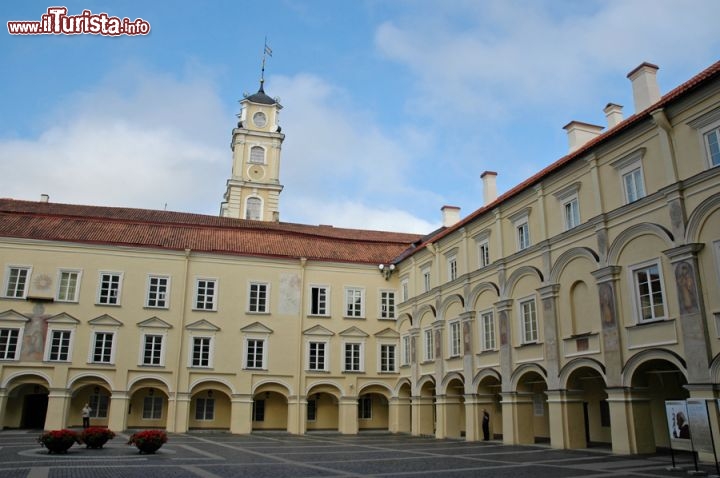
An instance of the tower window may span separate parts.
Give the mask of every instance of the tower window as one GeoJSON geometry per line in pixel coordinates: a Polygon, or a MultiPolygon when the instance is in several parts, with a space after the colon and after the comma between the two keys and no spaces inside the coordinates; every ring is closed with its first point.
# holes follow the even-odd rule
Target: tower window
{"type": "Polygon", "coordinates": [[[247,199],[246,206],[246,215],[245,219],[252,220],[262,220],[262,199],[255,197],[251,197],[247,199]]]}
{"type": "Polygon", "coordinates": [[[265,151],[262,147],[258,146],[253,146],[250,151],[250,157],[249,162],[255,164],[265,164],[265,151]]]}

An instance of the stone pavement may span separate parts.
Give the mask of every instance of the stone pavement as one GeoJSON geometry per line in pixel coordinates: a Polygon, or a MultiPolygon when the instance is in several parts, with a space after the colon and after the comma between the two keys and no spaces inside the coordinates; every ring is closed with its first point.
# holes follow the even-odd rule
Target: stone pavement
{"type": "MultiPolygon", "coordinates": [[[[616,456],[605,450],[554,450],[544,445],[524,446],[506,446],[499,442],[470,442],[378,433],[371,433],[352,436],[313,433],[303,436],[295,436],[282,433],[255,433],[241,436],[218,432],[202,432],[170,435],[168,443],[155,455],[139,455],[135,447],[126,445],[128,435],[120,433],[101,450],[90,450],[76,444],[64,455],[49,455],[36,441],[39,431],[0,430],[0,477],[34,478],[89,477],[155,478],[198,477],[205,478],[228,477],[278,478],[289,477],[509,477],[580,477],[584,478],[686,476],[694,467],[690,456],[686,454],[676,459],[681,471],[667,471],[671,463],[670,455],[646,456],[616,456]]],[[[700,468],[714,474],[715,468],[706,464],[700,468]]]]}

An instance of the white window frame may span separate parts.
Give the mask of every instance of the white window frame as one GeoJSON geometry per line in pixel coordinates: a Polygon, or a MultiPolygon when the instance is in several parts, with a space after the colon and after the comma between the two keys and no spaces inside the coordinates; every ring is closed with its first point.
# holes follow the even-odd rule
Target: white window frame
{"type": "MultiPolygon", "coordinates": [[[[197,335],[193,334],[189,338],[188,367],[193,368],[212,369],[214,360],[214,343],[215,339],[214,335],[198,333],[197,335]],[[195,351],[196,341],[204,341],[207,340],[207,364],[202,365],[202,355],[200,358],[200,363],[196,363],[195,351]]],[[[205,352],[202,350],[201,354],[205,352]]]]}
{"type": "Polygon", "coordinates": [[[329,341],[325,340],[316,340],[307,340],[306,345],[306,354],[307,366],[306,370],[310,372],[327,372],[329,369],[329,352],[330,350],[329,341]],[[311,353],[312,344],[322,345],[323,351],[323,360],[322,367],[319,366],[317,359],[316,358],[315,368],[313,368],[313,364],[312,360],[311,353]]]}
{"type": "Polygon", "coordinates": [[[579,200],[577,195],[575,195],[562,202],[563,221],[564,219],[563,226],[565,231],[575,228],[581,223],[579,207],[579,200]]]}
{"type": "Polygon", "coordinates": [[[379,292],[380,301],[379,299],[379,309],[378,313],[381,320],[396,320],[396,292],[393,290],[385,289],[381,289],[379,292]]]}
{"type": "MultiPolygon", "coordinates": [[[[668,303],[665,291],[666,288],[664,280],[661,259],[657,258],[655,259],[632,265],[628,267],[629,283],[632,288],[632,295],[633,299],[635,323],[638,324],[665,320],[668,316],[668,303]],[[659,316],[655,316],[654,311],[654,304],[651,306],[652,316],[646,319],[643,317],[642,308],[642,298],[641,300],[637,273],[641,271],[647,271],[654,267],[657,268],[659,285],[660,285],[660,296],[662,300],[663,314],[659,316]]],[[[650,295],[651,299],[655,295],[651,291],[650,295]]]]}
{"type": "Polygon", "coordinates": [[[244,340],[243,368],[249,370],[267,370],[268,366],[268,361],[267,363],[269,340],[265,337],[245,337],[244,340]],[[261,358],[262,363],[258,367],[255,362],[252,367],[249,362],[250,344],[251,341],[256,342],[263,342],[261,358]]]}
{"type": "Polygon", "coordinates": [[[517,303],[519,325],[519,330],[521,335],[520,340],[521,344],[534,344],[539,342],[539,329],[537,305],[536,297],[533,295],[518,299],[517,303]],[[531,312],[531,316],[527,318],[530,320],[526,324],[526,312],[531,312]],[[525,305],[533,307],[526,311],[525,305]]]}
{"type": "Polygon", "coordinates": [[[254,145],[250,147],[249,151],[248,160],[248,164],[266,164],[266,151],[264,147],[258,145],[254,145]],[[258,150],[258,149],[262,151],[262,157],[260,161],[253,157],[253,150],[258,150]]]}
{"type": "Polygon", "coordinates": [[[203,311],[217,311],[218,303],[219,282],[217,278],[203,277],[196,277],[194,283],[194,292],[193,297],[192,310],[203,311]],[[207,284],[211,282],[214,284],[211,302],[206,299],[210,296],[206,293],[204,294],[203,307],[198,307],[199,294],[200,286],[200,282],[204,282],[207,291],[207,284]],[[210,302],[211,307],[205,307],[210,302]]]}
{"type": "Polygon", "coordinates": [[[62,327],[52,327],[48,328],[46,338],[47,336],[44,361],[49,362],[72,362],[73,353],[74,331],[75,330],[62,327]],[[64,359],[58,358],[52,359],[51,357],[54,346],[55,333],[67,334],[67,351],[65,352],[66,356],[64,359]]]}
{"type": "Polygon", "coordinates": [[[0,326],[0,331],[8,330],[8,340],[10,337],[10,332],[14,330],[17,334],[15,345],[14,353],[12,357],[8,356],[10,339],[5,345],[5,350],[0,350],[0,361],[16,361],[18,360],[23,341],[23,337],[24,327],[16,327],[0,326]]]}
{"type": "Polygon", "coordinates": [[[432,285],[431,266],[426,266],[421,268],[421,274],[423,282],[423,291],[424,293],[428,292],[432,289],[432,285]]]}
{"type": "Polygon", "coordinates": [[[450,282],[455,280],[458,276],[458,268],[457,255],[452,255],[447,258],[447,267],[448,281],[450,282]]]}
{"type": "Polygon", "coordinates": [[[308,291],[309,292],[308,301],[308,315],[318,317],[329,317],[331,309],[330,304],[331,295],[329,286],[320,284],[310,284],[308,291]],[[313,313],[314,290],[318,290],[318,304],[317,311],[313,313]],[[324,305],[321,311],[320,305],[322,301],[320,297],[321,292],[324,294],[324,305]]]}
{"type": "Polygon", "coordinates": [[[709,136],[714,133],[719,150],[720,148],[720,122],[712,127],[708,128],[702,133],[703,143],[705,147],[705,151],[707,160],[708,167],[711,168],[718,166],[720,166],[720,152],[718,152],[717,157],[717,163],[713,163],[712,151],[710,147],[710,143],[709,136]]]}
{"type": "Polygon", "coordinates": [[[270,314],[270,284],[266,282],[256,281],[252,281],[248,283],[248,291],[247,312],[251,314],[270,314]],[[253,289],[254,287],[258,289],[254,293],[253,289]],[[260,297],[264,293],[264,298],[260,297]],[[260,290],[264,288],[264,291],[260,290]]]}
{"type": "MultiPolygon", "coordinates": [[[[343,342],[342,351],[343,349],[342,364],[342,372],[363,373],[365,370],[364,364],[365,360],[364,349],[364,342],[361,341],[349,340],[343,342]],[[348,352],[350,347],[354,348],[357,347],[357,360],[358,362],[357,369],[347,367],[348,363],[348,352]]],[[[354,364],[355,361],[355,351],[353,350],[351,359],[354,364]]]]}
{"type": "Polygon", "coordinates": [[[264,206],[264,202],[262,198],[258,196],[248,196],[244,202],[244,206],[245,210],[244,218],[248,220],[263,221],[264,206]],[[253,205],[249,204],[252,199],[253,201],[253,205]],[[255,209],[257,206],[257,210],[255,209]]]}
{"type": "Polygon", "coordinates": [[[645,152],[645,148],[640,148],[609,164],[618,172],[621,189],[623,192],[624,204],[629,204],[643,198],[647,195],[647,191],[643,169],[643,159],[645,152]],[[627,186],[626,177],[632,174],[634,175],[637,170],[638,181],[633,180],[633,191],[630,191],[627,186]],[[638,192],[638,185],[643,190],[638,192]]]}
{"type": "Polygon", "coordinates": [[[96,299],[96,305],[109,306],[121,306],[121,301],[123,282],[123,272],[111,271],[99,271],[98,278],[98,283],[96,299]],[[107,276],[110,281],[107,295],[103,294],[106,289],[103,285],[105,276],[107,276]],[[117,278],[117,288],[113,287],[114,278],[117,278]]]}
{"type": "Polygon", "coordinates": [[[194,417],[195,421],[215,421],[216,399],[213,397],[206,396],[204,397],[195,397],[195,413],[194,417]],[[202,399],[203,407],[201,411],[199,403],[202,399]],[[210,410],[209,418],[208,416],[208,407],[210,410]],[[198,417],[199,413],[203,416],[198,417]],[[211,404],[210,408],[207,404],[211,404]]]}
{"type": "Polygon", "coordinates": [[[140,354],[138,364],[142,367],[165,367],[165,357],[167,346],[167,333],[153,331],[151,332],[143,332],[140,347],[140,354]],[[145,352],[149,336],[160,336],[160,350],[159,363],[145,363],[145,352]]]}
{"type": "Polygon", "coordinates": [[[5,277],[2,292],[4,298],[15,299],[26,299],[30,287],[30,283],[32,275],[32,266],[11,264],[11,265],[6,266],[5,277]],[[19,290],[20,277],[19,273],[18,275],[13,288],[14,290],[12,295],[8,293],[10,285],[10,277],[13,270],[21,271],[25,272],[23,280],[22,290],[19,296],[18,294],[19,290]]]}
{"type": "Polygon", "coordinates": [[[365,288],[348,286],[344,288],[344,318],[359,319],[365,318],[365,288]],[[359,297],[359,307],[357,307],[357,300],[359,297]]]}
{"type": "Polygon", "coordinates": [[[689,122],[688,125],[697,130],[701,149],[705,156],[705,163],[708,168],[720,166],[720,156],[718,156],[718,163],[713,164],[712,157],[712,152],[710,148],[709,135],[714,132],[720,144],[720,108],[715,108],[715,109],[689,122]]]}
{"type": "Polygon", "coordinates": [[[531,246],[529,231],[529,223],[527,219],[514,225],[516,238],[517,250],[520,251],[527,249],[531,246]]]}
{"type": "Polygon", "coordinates": [[[425,362],[434,361],[435,357],[434,331],[431,327],[423,330],[423,358],[425,362]]]}
{"type": "Polygon", "coordinates": [[[57,276],[57,286],[55,298],[55,301],[60,302],[77,303],[79,300],[79,295],[82,276],[82,270],[74,269],[59,269],[57,276]],[[70,297],[61,298],[61,294],[63,283],[63,275],[67,274],[70,275],[76,274],[75,283],[74,295],[70,297]]]}
{"type": "Polygon", "coordinates": [[[108,418],[110,403],[110,395],[103,389],[102,388],[96,393],[94,392],[89,396],[88,403],[91,409],[90,414],[90,418],[108,418]]]}
{"type": "Polygon", "coordinates": [[[490,258],[490,254],[489,239],[484,239],[478,243],[478,251],[479,267],[481,268],[486,267],[491,264],[490,258]]]}
{"type": "Polygon", "coordinates": [[[396,373],[398,369],[397,363],[398,357],[398,346],[394,343],[378,343],[378,373],[384,374],[391,373],[396,373]],[[386,357],[383,353],[383,349],[392,348],[392,357],[386,357]]]}
{"type": "Polygon", "coordinates": [[[401,302],[406,302],[409,298],[409,279],[406,277],[401,280],[400,284],[401,296],[401,302]]]}
{"type": "Polygon", "coordinates": [[[160,395],[149,394],[143,397],[143,407],[142,412],[141,419],[149,421],[162,420],[164,405],[164,397],[160,395]],[[149,411],[152,413],[146,414],[147,409],[148,398],[152,405],[149,411]],[[155,411],[159,411],[159,416],[154,416],[156,415],[155,411]],[[155,406],[159,403],[159,407],[155,406]]]}
{"type": "Polygon", "coordinates": [[[171,278],[169,275],[159,274],[148,274],[146,288],[146,298],[145,307],[159,309],[169,309],[170,305],[171,278]],[[154,280],[160,281],[164,279],[165,283],[164,286],[157,284],[153,285],[154,280]],[[151,293],[155,292],[155,305],[151,305],[151,293]],[[162,292],[158,291],[162,286],[165,290],[162,292]],[[157,289],[153,291],[153,286],[157,289]],[[159,304],[161,300],[163,304],[159,304]]]}
{"type": "Polygon", "coordinates": [[[404,335],[401,339],[401,361],[402,359],[401,366],[409,366],[411,363],[411,339],[409,335],[404,335]]]}
{"type": "Polygon", "coordinates": [[[368,394],[358,397],[358,420],[372,420],[372,396],[368,394]]]}
{"type": "Polygon", "coordinates": [[[88,358],[88,363],[111,365],[115,363],[116,347],[117,335],[116,331],[108,330],[93,330],[90,339],[90,344],[88,358]],[[100,334],[111,334],[109,359],[107,361],[101,360],[95,360],[95,351],[97,346],[98,336],[100,334]]]}
{"type": "Polygon", "coordinates": [[[461,356],[462,348],[462,331],[461,324],[459,320],[456,320],[448,322],[448,346],[449,358],[453,358],[461,356]]]}
{"type": "Polygon", "coordinates": [[[495,323],[495,316],[494,311],[491,309],[482,311],[479,314],[480,318],[479,323],[480,328],[481,346],[481,351],[492,351],[496,350],[497,342],[495,323]]]}

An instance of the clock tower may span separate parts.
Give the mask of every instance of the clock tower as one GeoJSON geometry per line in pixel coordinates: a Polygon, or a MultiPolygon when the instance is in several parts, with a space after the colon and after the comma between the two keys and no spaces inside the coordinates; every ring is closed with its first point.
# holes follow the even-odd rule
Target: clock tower
{"type": "Polygon", "coordinates": [[[279,123],[279,112],[282,107],[277,100],[264,93],[264,79],[261,78],[259,91],[240,100],[241,110],[237,127],[233,129],[231,147],[233,153],[232,172],[227,182],[226,190],[219,216],[264,221],[279,221],[279,195],[283,188],[279,181],[280,160],[281,146],[284,139],[279,123]]]}

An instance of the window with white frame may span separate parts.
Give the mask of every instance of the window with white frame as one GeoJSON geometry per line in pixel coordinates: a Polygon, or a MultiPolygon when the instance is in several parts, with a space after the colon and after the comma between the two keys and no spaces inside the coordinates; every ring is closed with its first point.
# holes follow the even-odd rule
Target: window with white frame
{"type": "Polygon", "coordinates": [[[93,341],[93,349],[91,360],[94,363],[102,363],[109,364],[113,363],[114,356],[113,351],[113,347],[115,334],[112,332],[94,332],[93,341]]]}
{"type": "Polygon", "coordinates": [[[431,290],[431,272],[430,267],[424,267],[421,271],[422,278],[423,282],[423,292],[427,292],[431,290]]]}
{"type": "Polygon", "coordinates": [[[518,250],[524,250],[530,246],[529,225],[527,220],[516,225],[516,229],[518,250]]]}
{"type": "Polygon", "coordinates": [[[6,272],[5,289],[4,287],[5,297],[10,298],[25,298],[28,291],[29,278],[31,274],[31,267],[13,266],[9,266],[6,272]]]}
{"type": "Polygon", "coordinates": [[[638,317],[639,322],[663,319],[666,315],[665,301],[660,263],[654,262],[640,265],[631,268],[632,277],[634,288],[634,293],[638,317]]]}
{"type": "Polygon", "coordinates": [[[488,240],[484,240],[478,243],[479,265],[481,268],[490,265],[490,261],[489,242],[488,240]]]}
{"type": "Polygon", "coordinates": [[[144,397],[143,404],[143,409],[142,418],[145,420],[159,420],[162,418],[163,402],[163,397],[151,395],[144,397]]]}
{"type": "Polygon", "coordinates": [[[448,281],[452,281],[457,279],[458,274],[457,257],[453,255],[453,256],[448,257],[447,261],[448,273],[448,281]]]}
{"type": "Polygon", "coordinates": [[[372,400],[371,396],[367,395],[362,395],[358,400],[358,419],[364,420],[368,420],[372,419],[372,400]]]}
{"type": "Polygon", "coordinates": [[[611,166],[616,169],[621,179],[625,203],[628,204],[644,197],[646,193],[643,176],[642,160],[645,152],[645,148],[640,148],[632,152],[611,163],[611,166]]]}
{"type": "Polygon", "coordinates": [[[710,166],[712,167],[720,165],[720,126],[718,126],[706,132],[703,136],[707,154],[710,166]]]}
{"type": "Polygon", "coordinates": [[[148,279],[146,307],[153,308],[169,308],[169,302],[168,298],[170,278],[166,276],[154,275],[149,275],[148,279]]]}
{"type": "Polygon", "coordinates": [[[329,288],[326,286],[310,286],[310,315],[321,316],[329,316],[329,288]]]}
{"type": "Polygon", "coordinates": [[[51,330],[49,334],[50,339],[48,345],[46,360],[51,361],[69,361],[70,357],[72,330],[51,330]]]}
{"type": "Polygon", "coordinates": [[[538,330],[536,306],[535,297],[520,300],[519,305],[519,309],[521,322],[522,340],[523,343],[534,343],[538,341],[538,330]]]}
{"type": "Polygon", "coordinates": [[[105,305],[118,305],[120,302],[120,298],[122,275],[121,273],[111,272],[101,272],[100,274],[98,292],[97,303],[105,305]]]}
{"type": "Polygon", "coordinates": [[[77,270],[60,270],[59,275],[58,288],[56,298],[57,302],[77,302],[78,300],[79,287],[80,283],[81,272],[77,270]]]}
{"type": "Polygon", "coordinates": [[[250,220],[262,220],[262,199],[257,197],[249,197],[246,201],[246,212],[245,219],[250,220]]]}
{"type": "Polygon", "coordinates": [[[250,369],[265,369],[265,356],[266,352],[265,341],[264,339],[248,338],[246,341],[246,357],[245,368],[250,369]]]}
{"type": "Polygon", "coordinates": [[[321,341],[312,341],[308,343],[308,370],[313,371],[327,371],[327,342],[321,341]]]}
{"type": "Polygon", "coordinates": [[[380,372],[390,373],[391,372],[396,372],[396,345],[392,344],[380,344],[380,372]]]}
{"type": "Polygon", "coordinates": [[[269,287],[267,283],[253,282],[249,284],[248,311],[254,313],[268,313],[269,311],[268,303],[269,287]]]}
{"type": "Polygon", "coordinates": [[[380,291],[380,319],[395,319],[395,291],[385,291],[380,291]]]}
{"type": "Polygon", "coordinates": [[[308,398],[307,403],[307,420],[310,421],[315,421],[317,416],[317,400],[308,398]]]}
{"type": "Polygon", "coordinates": [[[348,342],[344,344],[344,372],[359,372],[363,371],[363,358],[362,354],[363,350],[363,343],[358,343],[348,342]]]}
{"type": "Polygon", "coordinates": [[[409,278],[405,278],[401,280],[401,301],[404,302],[408,300],[409,298],[409,278]]]}
{"type": "Polygon", "coordinates": [[[214,420],[215,400],[214,398],[206,397],[197,397],[195,403],[195,420],[200,421],[210,421],[214,420]]]}
{"type": "Polygon", "coordinates": [[[109,394],[100,389],[92,394],[91,394],[88,400],[88,404],[91,410],[90,413],[90,418],[108,418],[109,402],[109,394]]]}
{"type": "Polygon", "coordinates": [[[257,399],[253,401],[252,416],[252,421],[257,422],[263,422],[265,417],[265,400],[261,399],[257,399]]]}
{"type": "Polygon", "coordinates": [[[217,305],[216,301],[217,283],[216,279],[196,279],[194,309],[201,310],[216,310],[217,305]]]}
{"type": "Polygon", "coordinates": [[[569,230],[579,225],[580,221],[579,205],[577,197],[574,197],[569,199],[563,203],[563,208],[564,224],[565,230],[569,230]]]}
{"type": "Polygon", "coordinates": [[[159,334],[145,334],[144,337],[143,342],[142,365],[151,366],[162,366],[164,357],[163,348],[164,336],[159,334]]]}
{"type": "Polygon", "coordinates": [[[406,335],[402,337],[402,365],[410,365],[411,361],[411,351],[410,336],[406,335]]]}
{"type": "Polygon", "coordinates": [[[492,311],[481,312],[480,320],[482,343],[482,350],[494,350],[496,346],[495,329],[494,315],[492,311]]]}
{"type": "Polygon", "coordinates": [[[263,147],[257,146],[253,146],[250,150],[250,154],[249,163],[258,164],[265,164],[265,151],[263,147]]]}
{"type": "Polygon", "coordinates": [[[706,157],[708,167],[714,167],[720,165],[720,108],[716,108],[698,118],[693,120],[687,124],[698,131],[706,157]]]}
{"type": "Polygon", "coordinates": [[[462,341],[460,323],[459,321],[449,322],[449,349],[451,357],[458,357],[461,353],[461,345],[462,341]]]}
{"type": "Polygon", "coordinates": [[[345,289],[345,298],[346,296],[345,305],[345,317],[354,318],[360,318],[364,317],[364,289],[349,287],[345,289]]]}
{"type": "Polygon", "coordinates": [[[20,328],[0,328],[0,360],[16,360],[19,352],[20,328]]]}
{"type": "Polygon", "coordinates": [[[423,357],[424,361],[430,361],[434,360],[434,334],[432,328],[428,328],[423,331],[424,343],[424,355],[423,357]]]}
{"type": "Polygon", "coordinates": [[[212,337],[204,336],[200,336],[196,337],[192,337],[191,359],[190,364],[193,367],[200,367],[207,368],[211,367],[212,337]]]}

